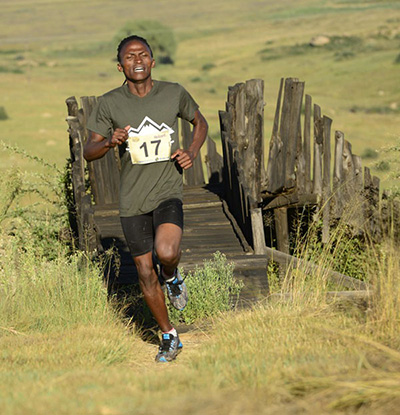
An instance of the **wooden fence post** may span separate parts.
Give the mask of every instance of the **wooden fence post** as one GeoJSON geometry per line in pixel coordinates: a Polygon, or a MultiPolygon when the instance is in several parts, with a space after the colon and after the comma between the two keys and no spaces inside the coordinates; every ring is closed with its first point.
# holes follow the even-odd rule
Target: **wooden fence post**
{"type": "Polygon", "coordinates": [[[342,214],[343,210],[343,199],[342,201],[343,193],[343,188],[342,190],[343,182],[343,160],[344,138],[344,134],[339,131],[335,131],[335,145],[334,162],[333,185],[333,198],[335,210],[334,214],[336,219],[340,218],[342,214]]]}
{"type": "Polygon", "coordinates": [[[266,176],[266,190],[272,194],[276,193],[283,189],[284,183],[283,157],[283,144],[279,132],[279,123],[281,108],[281,104],[284,81],[283,77],[280,83],[273,127],[272,134],[270,141],[268,162],[266,176]]]}
{"type": "Polygon", "coordinates": [[[323,124],[321,114],[321,109],[318,105],[314,104],[314,148],[313,171],[313,193],[319,196],[323,195],[322,194],[322,165],[323,143],[323,124]]]}
{"type": "Polygon", "coordinates": [[[226,187],[225,194],[227,203],[232,214],[236,220],[247,240],[257,253],[265,252],[265,245],[264,230],[261,210],[258,205],[262,201],[261,194],[261,183],[264,179],[263,142],[263,82],[259,80],[251,80],[229,88],[226,106],[226,111],[220,111],[221,135],[224,156],[224,183],[226,187]]]}
{"type": "MultiPolygon", "coordinates": [[[[200,186],[205,184],[204,176],[201,158],[201,151],[199,151],[197,158],[194,160],[192,168],[184,170],[185,179],[187,185],[192,186],[200,186]]],[[[188,149],[192,142],[192,135],[191,126],[189,122],[185,120],[181,119],[182,140],[183,148],[188,149]]]]}
{"type": "Polygon", "coordinates": [[[78,241],[79,249],[92,253],[97,249],[98,244],[94,221],[94,213],[91,204],[91,198],[89,194],[86,194],[84,161],[83,154],[82,128],[78,116],[79,112],[77,102],[75,97],[69,97],[66,101],[68,112],[67,122],[69,127],[70,147],[72,169],[71,174],[76,212],[76,218],[78,234],[78,241]]]}
{"type": "Polygon", "coordinates": [[[323,156],[324,154],[323,163],[323,197],[322,201],[323,209],[323,220],[322,239],[322,243],[326,243],[329,241],[330,227],[330,213],[331,191],[331,175],[330,171],[331,165],[331,154],[330,143],[331,129],[332,119],[325,116],[323,118],[323,156]]]}

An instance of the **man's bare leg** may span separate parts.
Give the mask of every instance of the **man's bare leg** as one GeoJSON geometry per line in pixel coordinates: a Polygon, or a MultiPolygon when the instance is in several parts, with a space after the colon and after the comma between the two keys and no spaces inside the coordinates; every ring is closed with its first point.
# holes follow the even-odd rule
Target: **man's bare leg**
{"type": "Polygon", "coordinates": [[[160,285],[158,278],[153,265],[152,252],[150,252],[143,255],[133,258],[138,271],[139,279],[139,283],[145,300],[160,328],[164,332],[168,332],[173,328],[169,320],[167,308],[165,302],[165,297],[160,285]]]}
{"type": "Polygon", "coordinates": [[[177,225],[170,223],[164,223],[159,225],[156,231],[154,246],[156,254],[163,267],[163,271],[168,276],[172,276],[179,263],[181,255],[181,249],[182,229],[177,225]]]}

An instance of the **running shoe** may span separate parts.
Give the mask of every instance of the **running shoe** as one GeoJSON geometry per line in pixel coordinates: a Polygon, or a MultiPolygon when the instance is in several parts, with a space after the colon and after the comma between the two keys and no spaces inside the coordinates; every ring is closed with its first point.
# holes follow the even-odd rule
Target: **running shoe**
{"type": "Polygon", "coordinates": [[[162,333],[162,339],[156,359],[155,357],[156,362],[169,362],[175,359],[181,351],[183,347],[178,335],[176,336],[170,333],[162,333]]]}
{"type": "Polygon", "coordinates": [[[171,282],[165,281],[167,292],[168,297],[171,303],[175,308],[179,310],[183,310],[186,306],[188,301],[188,294],[186,285],[178,269],[176,269],[175,274],[175,278],[171,282]]]}

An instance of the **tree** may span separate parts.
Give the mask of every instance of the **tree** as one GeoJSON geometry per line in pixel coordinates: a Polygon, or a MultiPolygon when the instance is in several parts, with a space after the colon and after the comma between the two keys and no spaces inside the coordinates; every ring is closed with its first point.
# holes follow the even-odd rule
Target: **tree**
{"type": "Polygon", "coordinates": [[[173,64],[177,45],[172,29],[155,20],[138,20],[134,21],[129,21],[119,30],[114,39],[117,44],[124,38],[131,35],[137,35],[146,39],[152,48],[154,56],[157,60],[157,62],[164,64],[173,64]]]}

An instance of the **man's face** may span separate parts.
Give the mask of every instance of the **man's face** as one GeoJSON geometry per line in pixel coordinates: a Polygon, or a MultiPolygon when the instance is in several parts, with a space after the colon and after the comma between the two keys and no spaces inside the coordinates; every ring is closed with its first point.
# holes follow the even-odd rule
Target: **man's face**
{"type": "Polygon", "coordinates": [[[141,41],[133,40],[125,45],[121,51],[120,55],[121,63],[118,63],[118,70],[124,73],[127,79],[128,80],[135,83],[143,82],[151,77],[151,70],[155,65],[155,61],[151,56],[149,48],[143,43],[141,41]]]}

